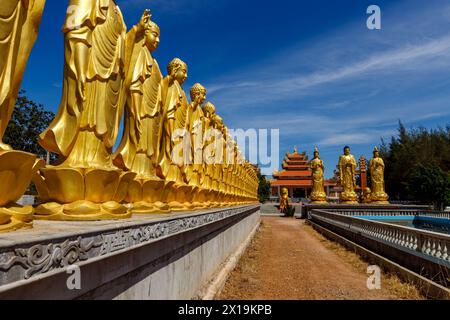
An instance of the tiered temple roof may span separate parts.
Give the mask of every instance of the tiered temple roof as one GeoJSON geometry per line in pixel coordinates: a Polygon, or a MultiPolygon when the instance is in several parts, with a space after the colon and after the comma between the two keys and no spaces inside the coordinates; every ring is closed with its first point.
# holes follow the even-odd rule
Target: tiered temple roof
{"type": "MultiPolygon", "coordinates": [[[[295,149],[293,153],[286,153],[285,157],[282,164],[282,171],[275,171],[273,175],[274,179],[270,181],[272,187],[284,187],[303,188],[307,188],[312,187],[313,183],[312,178],[312,173],[310,168],[309,161],[308,157],[305,152],[300,153],[295,149]]],[[[335,186],[336,182],[331,179],[329,180],[325,180],[325,186],[335,186]]]]}
{"type": "Polygon", "coordinates": [[[312,180],[310,168],[308,158],[306,152],[300,153],[296,150],[292,153],[286,153],[285,157],[282,164],[282,171],[278,171],[273,174],[274,178],[271,182],[271,186],[274,187],[278,186],[287,187],[291,186],[294,187],[312,187],[312,180]]]}

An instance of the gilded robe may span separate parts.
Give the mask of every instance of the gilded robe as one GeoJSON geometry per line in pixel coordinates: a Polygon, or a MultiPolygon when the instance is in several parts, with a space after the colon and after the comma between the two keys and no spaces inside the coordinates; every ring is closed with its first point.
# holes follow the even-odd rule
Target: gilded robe
{"type": "Polygon", "coordinates": [[[189,162],[186,166],[186,176],[187,180],[190,185],[202,187],[203,177],[202,178],[203,170],[203,140],[205,124],[205,117],[203,111],[200,106],[195,106],[195,107],[191,104],[188,111],[188,119],[187,128],[190,139],[191,147],[190,149],[191,151],[189,162]]]}
{"type": "Polygon", "coordinates": [[[47,130],[41,134],[39,142],[45,149],[59,154],[66,165],[77,167],[105,167],[112,168],[111,150],[115,143],[118,132],[120,119],[126,97],[123,92],[126,27],[121,11],[113,0],[70,0],[68,13],[63,27],[65,51],[65,62],[63,92],[58,114],[47,130]],[[79,89],[84,79],[84,99],[80,96],[79,89]]]}
{"type": "Polygon", "coordinates": [[[385,165],[383,159],[379,157],[375,157],[370,160],[369,165],[371,176],[371,194],[372,200],[377,201],[385,201],[389,198],[385,191],[384,172],[385,165]]]}
{"type": "Polygon", "coordinates": [[[131,52],[130,57],[127,57],[127,70],[125,84],[125,91],[127,95],[127,101],[125,110],[124,125],[124,130],[122,140],[115,155],[114,162],[117,166],[125,170],[137,173],[137,178],[157,178],[155,168],[159,152],[162,120],[162,74],[156,60],[152,57],[151,53],[145,45],[143,36],[136,40],[136,31],[134,27],[127,35],[127,53],[131,52]]]}
{"type": "MultiPolygon", "coordinates": [[[[176,146],[185,136],[187,131],[186,126],[188,114],[188,106],[186,94],[177,80],[171,80],[168,75],[163,81],[162,91],[164,96],[163,119],[159,160],[159,168],[158,175],[163,179],[170,181],[174,181],[179,184],[184,184],[186,181],[185,173],[184,171],[187,153],[181,153],[176,154],[177,159],[172,158],[176,146]]],[[[178,145],[182,151],[185,149],[178,145]]]]}
{"type": "Polygon", "coordinates": [[[15,102],[21,85],[22,79],[31,50],[36,40],[44,6],[46,0],[2,0],[0,6],[0,107],[0,151],[3,136],[7,127],[15,106],[15,102]]]}
{"type": "Polygon", "coordinates": [[[319,159],[320,158],[316,158],[311,161],[310,165],[312,170],[313,185],[312,192],[310,196],[311,200],[316,201],[325,201],[326,199],[326,194],[324,190],[324,167],[323,160],[319,159]]]}
{"type": "Polygon", "coordinates": [[[357,197],[355,192],[356,184],[356,165],[357,167],[356,161],[353,155],[341,155],[340,158],[339,163],[340,179],[343,190],[341,194],[341,200],[348,201],[356,201],[357,197]]]}

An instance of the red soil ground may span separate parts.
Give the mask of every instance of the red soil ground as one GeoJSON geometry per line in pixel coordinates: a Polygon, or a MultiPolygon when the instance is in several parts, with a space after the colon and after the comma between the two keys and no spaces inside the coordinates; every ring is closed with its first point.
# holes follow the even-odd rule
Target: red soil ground
{"type": "Polygon", "coordinates": [[[262,226],[237,267],[230,276],[218,299],[252,300],[257,299],[266,300],[289,299],[295,300],[300,299],[314,300],[319,299],[401,299],[388,285],[384,287],[382,278],[382,290],[369,290],[366,285],[368,276],[361,264],[354,263],[328,245],[328,241],[315,231],[302,220],[278,217],[262,217],[262,226]]]}

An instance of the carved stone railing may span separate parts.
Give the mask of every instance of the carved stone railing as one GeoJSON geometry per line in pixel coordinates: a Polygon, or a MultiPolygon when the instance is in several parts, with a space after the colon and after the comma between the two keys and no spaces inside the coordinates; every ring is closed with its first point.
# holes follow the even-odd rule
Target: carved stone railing
{"type": "MultiPolygon", "coordinates": [[[[408,227],[354,217],[357,213],[349,210],[344,212],[335,213],[323,210],[313,209],[310,213],[311,220],[320,224],[322,222],[340,229],[383,243],[396,248],[419,256],[435,263],[443,264],[450,268],[450,235],[447,235],[429,231],[411,228],[408,227]]],[[[394,215],[411,215],[404,212],[400,212],[396,211],[394,215]]],[[[360,215],[369,215],[367,211],[360,215]]],[[[378,215],[374,210],[371,215],[378,215]]],[[[382,215],[382,210],[379,215],[382,215]]],[[[388,210],[383,214],[385,215],[388,210]]]]}
{"type": "Polygon", "coordinates": [[[342,215],[349,216],[423,216],[430,217],[445,218],[450,219],[450,212],[430,211],[421,210],[403,209],[405,210],[399,209],[395,209],[391,210],[387,209],[383,209],[379,210],[375,209],[357,209],[359,208],[351,209],[340,209],[332,208],[325,211],[342,215]]]}

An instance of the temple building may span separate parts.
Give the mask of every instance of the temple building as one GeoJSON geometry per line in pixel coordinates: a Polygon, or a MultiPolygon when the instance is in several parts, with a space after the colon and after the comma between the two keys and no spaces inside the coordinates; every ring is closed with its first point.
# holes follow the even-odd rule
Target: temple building
{"type": "MultiPolygon", "coordinates": [[[[272,174],[274,179],[270,181],[271,185],[271,198],[280,197],[282,188],[287,188],[289,191],[289,197],[296,199],[303,199],[307,198],[311,192],[313,184],[312,179],[308,156],[307,157],[306,152],[299,153],[297,149],[295,148],[293,153],[286,153],[285,157],[282,164],[282,171],[276,171],[272,174]]],[[[337,184],[330,180],[325,180],[325,190],[328,196],[336,197],[333,191],[333,187],[337,184]]]]}

